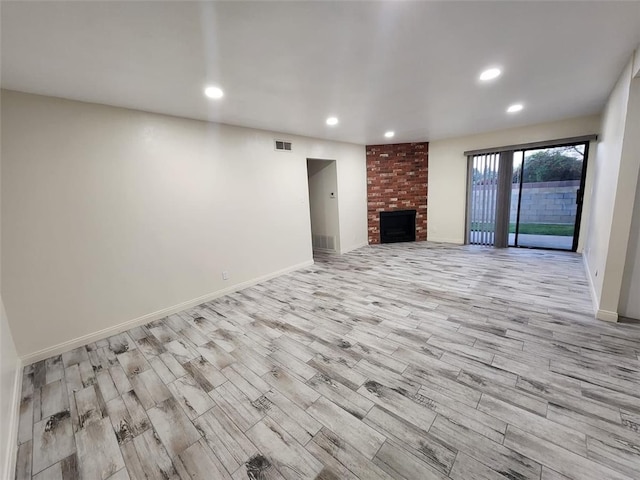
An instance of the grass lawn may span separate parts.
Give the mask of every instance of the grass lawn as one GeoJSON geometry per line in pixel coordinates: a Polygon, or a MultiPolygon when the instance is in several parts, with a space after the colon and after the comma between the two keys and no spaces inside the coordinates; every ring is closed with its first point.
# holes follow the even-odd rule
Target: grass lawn
{"type": "MultiPolygon", "coordinates": [[[[558,224],[532,224],[521,223],[519,231],[520,234],[545,235],[566,236],[572,237],[574,232],[574,225],[558,224]]],[[[481,228],[483,224],[479,222],[472,222],[472,230],[484,230],[481,228]]],[[[509,227],[509,233],[515,233],[515,223],[511,223],[509,227]]],[[[486,229],[492,230],[493,226],[491,225],[486,229]]]]}
{"type": "MultiPolygon", "coordinates": [[[[573,237],[574,229],[574,225],[556,224],[520,224],[519,233],[522,234],[545,235],[568,236],[573,237]]],[[[510,224],[509,233],[515,233],[515,224],[510,224]]]]}

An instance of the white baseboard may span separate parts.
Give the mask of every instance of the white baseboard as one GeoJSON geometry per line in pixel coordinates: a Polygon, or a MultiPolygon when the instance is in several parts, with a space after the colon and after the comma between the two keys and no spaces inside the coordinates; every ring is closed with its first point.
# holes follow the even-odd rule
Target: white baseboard
{"type": "Polygon", "coordinates": [[[6,452],[2,452],[5,456],[4,463],[4,472],[0,472],[2,474],[1,478],[9,479],[14,478],[17,455],[17,437],[19,418],[19,411],[21,400],[22,374],[23,364],[19,358],[17,361],[13,387],[13,394],[11,400],[12,409],[8,429],[3,435],[7,435],[8,440],[6,452]]]}
{"type": "Polygon", "coordinates": [[[309,260],[275,272],[243,282],[231,286],[170,307],[165,308],[93,333],[88,334],[21,357],[22,364],[27,365],[65,352],[82,346],[117,334],[178,312],[255,285],[290,272],[313,265],[314,260],[309,260]]]}
{"type": "Polygon", "coordinates": [[[602,310],[598,309],[596,312],[596,317],[597,319],[609,322],[617,322],[619,317],[617,312],[608,311],[606,310],[602,310]]]}
{"type": "Polygon", "coordinates": [[[459,238],[454,239],[450,238],[430,237],[428,237],[427,240],[428,242],[439,243],[446,243],[451,244],[462,245],[464,244],[464,240],[460,240],[459,238]]]}
{"type": "Polygon", "coordinates": [[[365,242],[350,246],[344,249],[341,249],[340,254],[344,254],[352,251],[369,245],[368,241],[365,241],[365,242]]]}

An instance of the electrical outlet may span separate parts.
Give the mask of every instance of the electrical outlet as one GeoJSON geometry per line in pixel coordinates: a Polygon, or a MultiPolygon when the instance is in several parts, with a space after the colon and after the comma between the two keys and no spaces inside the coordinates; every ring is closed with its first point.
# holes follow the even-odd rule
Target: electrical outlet
{"type": "Polygon", "coordinates": [[[229,279],[229,275],[228,271],[224,271],[223,270],[222,275],[223,280],[227,280],[229,279]]]}

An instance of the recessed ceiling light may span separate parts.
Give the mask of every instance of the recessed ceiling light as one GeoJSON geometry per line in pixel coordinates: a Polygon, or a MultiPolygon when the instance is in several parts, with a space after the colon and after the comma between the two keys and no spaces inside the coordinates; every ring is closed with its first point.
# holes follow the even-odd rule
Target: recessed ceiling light
{"type": "Polygon", "coordinates": [[[396,134],[392,131],[388,131],[383,135],[387,138],[391,138],[396,134]]]}
{"type": "Polygon", "coordinates": [[[336,117],[329,117],[328,119],[327,117],[326,124],[332,126],[333,126],[338,124],[338,118],[336,117]]]}
{"type": "Polygon", "coordinates": [[[488,81],[496,78],[501,75],[501,70],[498,68],[491,68],[486,70],[481,73],[479,79],[482,81],[488,81]]]}
{"type": "Polygon", "coordinates": [[[219,99],[223,97],[224,93],[221,88],[214,86],[210,86],[206,88],[204,92],[207,97],[214,99],[219,99]]]}
{"type": "Polygon", "coordinates": [[[520,111],[523,109],[523,105],[521,104],[513,104],[507,108],[507,112],[510,113],[515,113],[520,111]]]}

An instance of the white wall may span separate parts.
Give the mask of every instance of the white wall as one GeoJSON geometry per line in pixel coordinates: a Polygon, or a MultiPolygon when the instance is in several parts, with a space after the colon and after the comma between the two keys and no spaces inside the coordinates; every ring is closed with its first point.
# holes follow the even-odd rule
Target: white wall
{"type": "Polygon", "coordinates": [[[624,270],[621,282],[618,312],[622,316],[636,319],[640,319],[640,181],[640,74],[631,81],[625,128],[625,137],[622,154],[622,164],[621,168],[624,172],[619,186],[620,196],[620,215],[622,219],[617,228],[620,234],[615,237],[622,237],[628,222],[629,216],[632,216],[626,256],[619,255],[618,262],[623,261],[617,267],[624,270]],[[633,183],[633,172],[638,172],[633,183]],[[635,201],[632,193],[635,188],[635,201]]]}
{"type": "Polygon", "coordinates": [[[628,86],[631,76],[630,66],[628,66],[620,77],[610,96],[603,113],[601,130],[596,155],[596,162],[592,165],[595,175],[595,180],[590,191],[593,205],[589,221],[588,238],[584,253],[594,296],[598,305],[602,292],[606,259],[609,249],[610,232],[614,208],[616,189],[619,172],[629,91],[628,86]]]}
{"type": "Polygon", "coordinates": [[[2,91],[2,222],[2,293],[19,354],[28,355],[200,297],[206,297],[236,285],[309,263],[312,259],[306,165],[306,158],[336,159],[342,251],[366,244],[366,164],[364,146],[285,135],[293,144],[293,152],[274,152],[273,139],[284,135],[79,102],[2,91]],[[230,281],[222,281],[222,270],[230,272],[230,281]]]}
{"type": "MultiPolygon", "coordinates": [[[[633,217],[623,280],[619,308],[620,314],[629,318],[640,319],[640,288],[640,172],[639,174],[636,190],[636,196],[633,211],[633,217]]],[[[634,84],[637,92],[637,83],[640,78],[640,46],[636,51],[634,56],[633,65],[634,84]]],[[[635,108],[638,108],[639,100],[636,99],[635,108]]],[[[636,114],[635,118],[637,122],[640,117],[636,114]]],[[[636,127],[636,132],[640,131],[640,127],[636,127]]]]}
{"type": "Polygon", "coordinates": [[[634,78],[640,78],[640,44],[636,50],[635,49],[633,60],[633,69],[632,73],[634,78]]]}
{"type": "MultiPolygon", "coordinates": [[[[640,188],[637,188],[633,211],[634,210],[628,249],[623,278],[619,306],[619,314],[626,317],[640,320],[640,279],[640,188]]],[[[640,186],[640,175],[637,182],[640,186]]]]}
{"type": "MultiPolygon", "coordinates": [[[[467,160],[463,152],[471,150],[572,137],[599,133],[600,124],[599,116],[588,116],[518,128],[510,129],[470,136],[453,138],[430,142],[429,147],[428,191],[428,241],[464,244],[467,174],[467,160]]],[[[578,251],[582,249],[584,234],[586,230],[590,203],[585,195],[578,251]]],[[[588,193],[593,175],[593,155],[596,146],[592,142],[588,161],[586,190],[588,193]]]]}
{"type": "MultiPolygon", "coordinates": [[[[0,478],[13,478],[16,455],[16,437],[18,419],[17,415],[18,399],[20,392],[20,380],[21,366],[15,346],[12,333],[7,319],[3,301],[0,295],[0,478]]],[[[0,162],[0,177],[1,175],[2,167],[0,162]]],[[[2,270],[2,265],[0,260],[0,273],[2,270]]],[[[1,289],[1,273],[0,275],[0,291],[1,289]]]]}
{"type": "Polygon", "coordinates": [[[20,385],[17,381],[20,373],[20,365],[2,300],[0,297],[0,433],[0,478],[13,478],[16,451],[15,447],[17,427],[17,408],[20,385]]]}
{"type": "MultiPolygon", "coordinates": [[[[592,193],[594,205],[590,220],[590,226],[585,251],[585,258],[598,318],[613,321],[617,320],[623,288],[623,279],[627,258],[640,161],[640,80],[632,78],[632,59],[623,71],[608,100],[603,118],[602,135],[598,145],[596,175],[592,193]]],[[[634,278],[628,271],[627,279],[634,278]]]]}
{"type": "MultiPolygon", "coordinates": [[[[367,179],[365,146],[357,146],[357,161],[336,161],[337,176],[339,223],[339,238],[340,254],[368,245],[367,204],[367,179]]],[[[320,147],[321,143],[318,143],[318,147],[311,149],[315,151],[309,158],[328,158],[323,155],[320,147]]]]}
{"type": "Polygon", "coordinates": [[[337,191],[337,170],[335,161],[308,160],[308,172],[311,228],[312,235],[318,235],[335,237],[335,251],[340,253],[339,234],[339,215],[337,191]],[[330,196],[333,192],[334,196],[330,196]]]}

